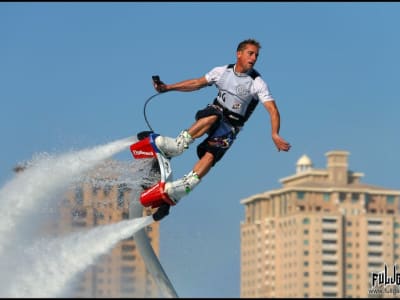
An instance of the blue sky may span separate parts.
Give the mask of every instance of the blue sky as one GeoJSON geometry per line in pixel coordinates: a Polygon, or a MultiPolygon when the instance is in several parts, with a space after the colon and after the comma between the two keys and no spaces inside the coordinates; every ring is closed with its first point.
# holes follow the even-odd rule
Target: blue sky
{"type": "MultiPolygon", "coordinates": [[[[0,158],[0,184],[13,177],[12,169],[18,162],[30,160],[34,154],[44,152],[57,153],[94,146],[134,135],[147,127],[143,115],[143,103],[155,92],[151,84],[151,75],[159,74],[162,80],[169,83],[202,76],[213,67],[234,62],[237,43],[249,37],[259,39],[262,47],[256,67],[270,87],[281,113],[281,135],[293,145],[289,153],[277,152],[270,137],[270,121],[267,113],[260,105],[248,122],[230,151],[211,171],[191,195],[181,201],[161,224],[161,261],[180,297],[240,297],[240,223],[243,219],[244,207],[239,203],[241,199],[280,186],[279,179],[294,174],[296,161],[305,153],[311,158],[316,168],[326,168],[325,153],[331,150],[350,151],[349,166],[351,170],[364,173],[363,182],[400,190],[397,174],[400,163],[398,134],[400,47],[400,3],[339,2],[325,3],[258,2],[210,3],[193,2],[181,3],[138,2],[60,3],[4,3],[0,4],[0,135],[2,139],[2,150],[0,158]]],[[[215,97],[216,87],[209,87],[192,93],[172,92],[155,97],[147,106],[147,115],[152,127],[161,134],[175,136],[193,123],[195,113],[215,97]]],[[[172,161],[177,179],[190,170],[197,158],[194,145],[190,150],[172,161]]],[[[133,158],[127,150],[115,159],[128,160],[133,158]]]]}

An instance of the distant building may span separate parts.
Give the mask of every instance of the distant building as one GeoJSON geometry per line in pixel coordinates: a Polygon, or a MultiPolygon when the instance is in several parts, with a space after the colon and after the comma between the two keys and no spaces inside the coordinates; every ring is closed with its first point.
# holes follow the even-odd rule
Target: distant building
{"type": "Polygon", "coordinates": [[[241,225],[241,297],[313,297],[332,297],[336,298],[351,297],[394,297],[400,295],[400,285],[380,285],[380,295],[377,286],[372,286],[372,273],[384,273],[386,264],[389,275],[395,277],[395,263],[399,261],[400,249],[400,228],[399,201],[400,191],[361,183],[362,173],[353,172],[348,169],[348,151],[331,151],[327,153],[327,169],[315,169],[310,158],[304,155],[297,162],[295,174],[281,179],[282,187],[249,197],[240,201],[245,207],[245,218],[241,225]],[[392,295],[389,288],[398,288],[397,294],[392,295]]]}
{"type": "MultiPolygon", "coordinates": [[[[131,189],[125,184],[113,182],[116,174],[100,172],[96,169],[92,172],[91,179],[68,191],[60,205],[59,216],[55,221],[44,228],[45,232],[56,234],[67,234],[75,231],[79,231],[100,225],[115,223],[130,217],[128,208],[132,193],[131,189]]],[[[104,255],[93,265],[88,267],[80,279],[76,291],[69,296],[76,298],[147,298],[160,297],[159,290],[153,278],[146,268],[133,239],[129,238],[118,243],[111,252],[104,255]]],[[[144,229],[151,241],[152,246],[157,256],[159,255],[159,222],[154,222],[144,229]]],[[[117,170],[117,164],[124,163],[110,160],[105,163],[107,169],[112,170],[114,165],[117,170]]],[[[150,210],[145,210],[143,214],[151,214],[150,210]]],[[[23,171],[19,168],[15,168],[16,172],[23,171]]]]}

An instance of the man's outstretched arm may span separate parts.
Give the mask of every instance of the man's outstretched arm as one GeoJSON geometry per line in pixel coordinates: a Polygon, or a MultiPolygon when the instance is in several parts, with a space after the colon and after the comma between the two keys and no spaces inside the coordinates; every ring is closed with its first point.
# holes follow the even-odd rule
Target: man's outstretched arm
{"type": "Polygon", "coordinates": [[[287,142],[279,135],[280,125],[280,114],[275,102],[276,101],[266,101],[265,103],[264,101],[264,106],[269,113],[271,122],[271,135],[274,142],[279,152],[280,151],[289,151],[291,145],[287,142]]]}
{"type": "Polygon", "coordinates": [[[154,87],[158,92],[177,91],[188,92],[197,90],[204,87],[208,85],[208,82],[204,76],[199,78],[186,80],[173,84],[164,84],[162,81],[160,84],[154,83],[154,87]]]}

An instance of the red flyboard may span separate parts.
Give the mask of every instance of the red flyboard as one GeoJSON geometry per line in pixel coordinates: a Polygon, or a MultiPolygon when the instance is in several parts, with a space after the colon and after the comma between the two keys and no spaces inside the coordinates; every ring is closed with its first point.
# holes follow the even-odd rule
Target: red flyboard
{"type": "Polygon", "coordinates": [[[157,159],[160,173],[160,181],[156,184],[141,193],[140,197],[140,201],[143,206],[147,207],[151,206],[153,208],[159,207],[163,203],[167,203],[170,205],[175,205],[176,203],[169,198],[168,194],[164,192],[165,183],[172,180],[172,170],[170,164],[170,160],[161,153],[157,147],[155,143],[155,138],[159,135],[152,133],[146,137],[131,145],[130,148],[131,152],[135,159],[153,158],[157,159]]]}
{"type": "Polygon", "coordinates": [[[150,141],[150,137],[147,137],[131,145],[130,148],[131,152],[135,159],[150,158],[155,157],[153,158],[157,158],[156,152],[155,152],[153,147],[150,141]]]}
{"type": "Polygon", "coordinates": [[[176,204],[175,202],[171,200],[165,192],[164,193],[165,182],[159,182],[153,186],[142,193],[140,197],[140,201],[142,205],[146,207],[150,206],[153,208],[159,207],[161,204],[165,202],[172,206],[176,204]]]}

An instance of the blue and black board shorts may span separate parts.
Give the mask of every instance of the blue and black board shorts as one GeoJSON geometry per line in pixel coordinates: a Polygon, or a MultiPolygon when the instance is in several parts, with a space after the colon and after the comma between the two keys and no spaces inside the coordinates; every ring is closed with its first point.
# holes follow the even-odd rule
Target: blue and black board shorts
{"type": "Polygon", "coordinates": [[[220,160],[233,143],[237,135],[241,128],[237,126],[233,126],[229,121],[224,115],[221,108],[213,104],[209,104],[206,108],[198,111],[195,116],[196,120],[213,115],[219,116],[213,125],[212,125],[207,133],[208,136],[198,145],[197,150],[197,154],[200,159],[207,152],[213,153],[214,159],[213,166],[220,160]]]}

